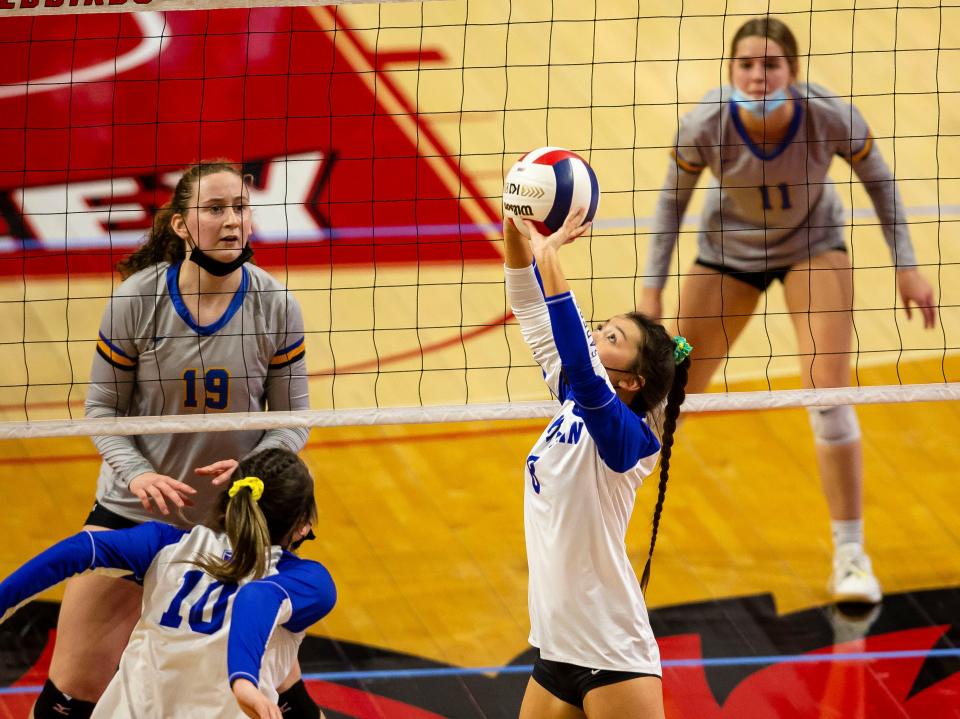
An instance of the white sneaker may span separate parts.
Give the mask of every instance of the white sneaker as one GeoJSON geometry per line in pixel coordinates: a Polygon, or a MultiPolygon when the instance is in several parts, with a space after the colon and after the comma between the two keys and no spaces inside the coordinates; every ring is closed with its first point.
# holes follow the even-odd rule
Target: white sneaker
{"type": "Polygon", "coordinates": [[[832,593],[834,602],[855,602],[877,604],[883,599],[880,585],[873,573],[870,560],[860,544],[856,543],[842,544],[836,549],[833,560],[833,573],[828,584],[828,590],[832,593]]]}

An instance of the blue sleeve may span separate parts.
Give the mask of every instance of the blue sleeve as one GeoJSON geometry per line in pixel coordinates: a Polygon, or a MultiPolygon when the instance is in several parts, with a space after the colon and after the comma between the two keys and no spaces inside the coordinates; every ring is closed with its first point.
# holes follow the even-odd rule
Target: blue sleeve
{"type": "Polygon", "coordinates": [[[228,680],[231,684],[237,678],[243,677],[259,685],[259,672],[266,645],[277,623],[278,616],[285,599],[291,602],[292,616],[282,625],[293,633],[303,631],[330,612],[336,601],[336,589],[330,573],[319,563],[301,559],[286,552],[278,565],[278,574],[248,583],[239,590],[234,602],[227,649],[228,680]]]}
{"type": "Polygon", "coordinates": [[[129,570],[140,581],[159,550],[168,544],[178,541],[184,532],[164,524],[149,522],[134,528],[101,532],[81,532],[56,544],[25,564],[0,584],[0,617],[5,618],[8,613],[34,596],[71,576],[91,569],[108,568],[129,570]]]}
{"type": "Polygon", "coordinates": [[[618,398],[601,409],[581,409],[581,414],[588,432],[596,444],[601,458],[610,469],[622,473],[632,469],[641,459],[657,452],[661,446],[656,436],[644,420],[638,416],[618,398]]]}
{"type": "Polygon", "coordinates": [[[601,376],[593,362],[588,331],[570,291],[546,299],[554,338],[572,398],[578,407],[588,432],[593,439],[605,464],[616,472],[624,472],[635,466],[641,459],[660,450],[660,443],[648,425],[622,402],[611,388],[606,376],[601,376]]]}
{"type": "Polygon", "coordinates": [[[137,581],[141,581],[158,553],[166,546],[179,542],[187,532],[167,524],[159,522],[147,522],[129,529],[100,532],[90,532],[94,544],[95,552],[92,568],[111,568],[129,570],[137,581]]]}

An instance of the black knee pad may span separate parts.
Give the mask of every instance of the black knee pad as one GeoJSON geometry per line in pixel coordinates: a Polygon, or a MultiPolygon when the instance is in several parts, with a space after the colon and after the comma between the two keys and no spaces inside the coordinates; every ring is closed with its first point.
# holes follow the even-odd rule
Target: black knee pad
{"type": "Polygon", "coordinates": [[[95,707],[95,703],[80,700],[70,697],[59,690],[48,678],[34,706],[34,719],[89,719],[95,707]]]}
{"type": "Polygon", "coordinates": [[[309,694],[302,679],[280,694],[278,701],[284,719],[319,719],[321,715],[318,707],[309,694]]]}

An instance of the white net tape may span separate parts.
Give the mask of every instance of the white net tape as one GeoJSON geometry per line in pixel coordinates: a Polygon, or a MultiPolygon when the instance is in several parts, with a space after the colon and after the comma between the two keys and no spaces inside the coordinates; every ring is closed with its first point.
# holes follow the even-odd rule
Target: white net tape
{"type": "MultiPolygon", "coordinates": [[[[317,427],[436,423],[491,420],[508,420],[552,417],[558,410],[556,402],[514,402],[434,407],[411,407],[190,415],[11,422],[0,424],[0,439],[104,435],[131,435],[165,433],[208,432],[236,430],[262,430],[285,427],[317,427]]],[[[793,408],[797,407],[960,400],[960,383],[900,385],[801,390],[791,390],[698,394],[688,396],[683,407],[685,412],[703,412],[793,408]]]]}

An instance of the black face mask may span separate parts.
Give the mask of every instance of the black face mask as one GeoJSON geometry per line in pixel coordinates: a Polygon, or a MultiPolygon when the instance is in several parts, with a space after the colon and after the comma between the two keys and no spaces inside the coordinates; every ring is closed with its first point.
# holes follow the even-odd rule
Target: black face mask
{"type": "Polygon", "coordinates": [[[240,254],[233,260],[229,262],[225,262],[215,259],[200,249],[198,245],[194,244],[189,255],[189,260],[193,262],[210,274],[217,277],[223,277],[229,275],[251,259],[254,253],[248,241],[244,247],[240,254]]]}
{"type": "Polygon", "coordinates": [[[306,541],[317,539],[314,533],[311,529],[305,536],[291,543],[289,547],[289,551],[295,551],[306,541]]]}

